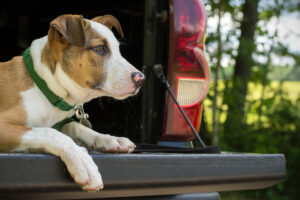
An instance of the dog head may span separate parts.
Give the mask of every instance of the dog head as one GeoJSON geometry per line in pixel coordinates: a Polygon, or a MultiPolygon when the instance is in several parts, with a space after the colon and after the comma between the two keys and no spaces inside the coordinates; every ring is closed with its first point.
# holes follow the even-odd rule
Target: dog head
{"type": "Polygon", "coordinates": [[[119,43],[111,30],[114,27],[123,38],[123,33],[119,21],[114,17],[110,15],[99,16],[91,20],[84,19],[81,15],[62,15],[51,22],[48,34],[48,43],[52,59],[51,71],[55,73],[58,63],[63,71],[72,80],[82,88],[95,94],[100,94],[97,96],[110,96],[120,100],[137,93],[144,80],[144,75],[127,61],[120,53],[119,48],[119,43]]]}

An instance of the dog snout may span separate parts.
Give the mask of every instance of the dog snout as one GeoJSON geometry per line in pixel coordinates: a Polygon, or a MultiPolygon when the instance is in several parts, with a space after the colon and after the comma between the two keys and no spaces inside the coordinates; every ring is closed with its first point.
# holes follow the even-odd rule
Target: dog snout
{"type": "Polygon", "coordinates": [[[143,83],[145,79],[145,76],[140,72],[132,72],[131,74],[131,78],[133,82],[137,89],[138,88],[143,84],[143,83]]]}

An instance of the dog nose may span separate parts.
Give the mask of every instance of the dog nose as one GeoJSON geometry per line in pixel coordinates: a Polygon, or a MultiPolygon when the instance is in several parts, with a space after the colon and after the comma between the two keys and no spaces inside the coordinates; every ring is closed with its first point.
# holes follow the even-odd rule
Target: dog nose
{"type": "Polygon", "coordinates": [[[137,88],[141,86],[143,84],[145,77],[141,72],[132,72],[131,74],[131,78],[134,84],[137,88]]]}

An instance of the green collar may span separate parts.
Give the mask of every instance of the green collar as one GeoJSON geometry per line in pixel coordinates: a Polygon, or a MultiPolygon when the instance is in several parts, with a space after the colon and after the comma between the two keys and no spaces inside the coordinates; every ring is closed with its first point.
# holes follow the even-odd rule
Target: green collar
{"type": "Polygon", "coordinates": [[[70,111],[71,109],[75,109],[75,106],[71,106],[60,97],[55,94],[51,91],[47,85],[47,84],[37,73],[34,69],[34,67],[31,55],[30,54],[30,50],[29,48],[24,52],[23,57],[25,64],[26,67],[32,79],[36,85],[49,101],[50,103],[61,110],[66,111],[70,111]]]}

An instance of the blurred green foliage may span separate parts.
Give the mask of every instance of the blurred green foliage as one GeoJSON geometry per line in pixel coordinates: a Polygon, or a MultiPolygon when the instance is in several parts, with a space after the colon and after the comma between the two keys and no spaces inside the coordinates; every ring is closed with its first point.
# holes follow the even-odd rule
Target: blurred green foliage
{"type": "MultiPolygon", "coordinates": [[[[207,47],[211,65],[212,79],[213,80],[217,61],[215,56],[220,54],[217,50],[218,42],[222,41],[222,58],[228,61],[223,63],[219,72],[217,106],[217,120],[219,139],[219,144],[223,151],[248,152],[255,153],[284,153],[287,161],[287,173],[285,181],[274,186],[263,190],[221,193],[222,199],[300,199],[300,175],[298,171],[300,168],[300,145],[298,144],[300,140],[300,81],[300,59],[299,52],[293,52],[280,41],[278,34],[278,20],[282,14],[300,13],[300,1],[266,0],[260,0],[258,8],[259,14],[259,18],[256,28],[254,39],[254,44],[249,44],[240,49],[237,43],[240,34],[241,22],[243,18],[243,6],[245,1],[228,0],[224,1],[212,0],[206,0],[208,17],[217,18],[221,12],[222,17],[229,15],[231,20],[231,28],[227,31],[222,31],[221,40],[219,39],[214,28],[208,27],[207,47]],[[229,112],[233,111],[229,109],[228,103],[234,103],[239,94],[233,94],[232,89],[236,56],[249,45],[254,45],[255,50],[252,55],[253,60],[249,59],[251,66],[250,77],[247,81],[247,96],[243,104],[243,112],[246,114],[241,118],[232,120],[240,123],[238,127],[229,132],[225,130],[225,123],[229,112]],[[290,64],[279,65],[273,62],[274,56],[282,60],[287,59],[291,60],[290,64]],[[272,20],[276,22],[273,29],[265,28],[272,20]]],[[[212,115],[214,91],[214,83],[212,83],[208,97],[204,103],[204,124],[202,132],[207,132],[209,137],[207,141],[213,141],[214,134],[214,124],[212,121],[212,115]]]]}

